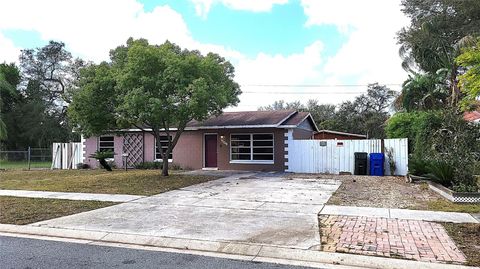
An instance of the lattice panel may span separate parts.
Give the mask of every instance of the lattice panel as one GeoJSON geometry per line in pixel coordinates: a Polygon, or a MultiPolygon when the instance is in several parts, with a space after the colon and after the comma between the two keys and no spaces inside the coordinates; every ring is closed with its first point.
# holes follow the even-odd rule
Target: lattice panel
{"type": "Polygon", "coordinates": [[[125,133],[124,136],[123,152],[128,154],[127,161],[127,167],[130,168],[135,167],[135,165],[144,162],[144,143],[143,141],[144,137],[142,133],[125,133]]]}
{"type": "Polygon", "coordinates": [[[480,197],[476,196],[455,196],[453,197],[454,201],[454,202],[463,203],[480,203],[480,197]]]}

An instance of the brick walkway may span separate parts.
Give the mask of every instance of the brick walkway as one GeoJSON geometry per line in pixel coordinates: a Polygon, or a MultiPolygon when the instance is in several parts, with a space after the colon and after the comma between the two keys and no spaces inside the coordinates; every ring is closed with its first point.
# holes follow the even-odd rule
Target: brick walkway
{"type": "Polygon", "coordinates": [[[458,249],[453,241],[448,235],[441,224],[423,221],[368,217],[324,215],[320,217],[322,250],[330,252],[339,252],[366,255],[372,255],[390,257],[396,257],[417,260],[421,261],[455,263],[460,264],[466,262],[466,258],[462,252],[458,249]]]}

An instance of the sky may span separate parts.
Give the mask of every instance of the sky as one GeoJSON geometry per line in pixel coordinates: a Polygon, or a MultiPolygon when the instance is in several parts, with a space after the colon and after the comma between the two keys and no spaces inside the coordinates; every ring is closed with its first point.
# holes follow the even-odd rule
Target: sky
{"type": "Polygon", "coordinates": [[[368,83],[379,82],[397,91],[407,75],[402,69],[395,35],[402,27],[408,25],[408,20],[401,12],[400,0],[83,0],[1,0],[0,5],[0,62],[16,62],[21,49],[41,47],[50,40],[63,41],[74,56],[95,62],[108,61],[109,50],[125,43],[129,37],[148,39],[150,43],[160,44],[168,40],[188,49],[197,49],[203,53],[214,52],[228,59],[235,67],[235,79],[241,86],[243,92],[238,106],[226,110],[253,110],[278,100],[305,102],[309,99],[316,99],[321,103],[338,103],[349,100],[366,91],[368,83]]]}

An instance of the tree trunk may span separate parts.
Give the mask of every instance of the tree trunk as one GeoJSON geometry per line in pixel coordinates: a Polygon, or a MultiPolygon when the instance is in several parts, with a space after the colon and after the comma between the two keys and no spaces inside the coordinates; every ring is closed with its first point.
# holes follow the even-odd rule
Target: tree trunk
{"type": "Polygon", "coordinates": [[[168,170],[168,154],[164,153],[163,159],[162,162],[163,160],[162,169],[162,176],[167,176],[169,175],[168,170]]]}
{"type": "Polygon", "coordinates": [[[100,164],[108,171],[112,171],[111,167],[110,166],[106,161],[104,158],[100,158],[102,159],[99,159],[100,164]]]}

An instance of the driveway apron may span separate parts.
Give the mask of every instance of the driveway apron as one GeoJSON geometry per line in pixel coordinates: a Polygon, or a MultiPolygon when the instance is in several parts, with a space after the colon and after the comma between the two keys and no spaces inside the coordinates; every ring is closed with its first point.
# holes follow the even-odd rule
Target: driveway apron
{"type": "Polygon", "coordinates": [[[273,245],[304,249],[319,248],[320,241],[317,215],[333,193],[340,185],[340,181],[320,179],[289,179],[273,175],[248,175],[242,174],[215,180],[109,207],[32,224],[30,225],[49,227],[157,236],[225,242],[243,242],[273,245]]]}

